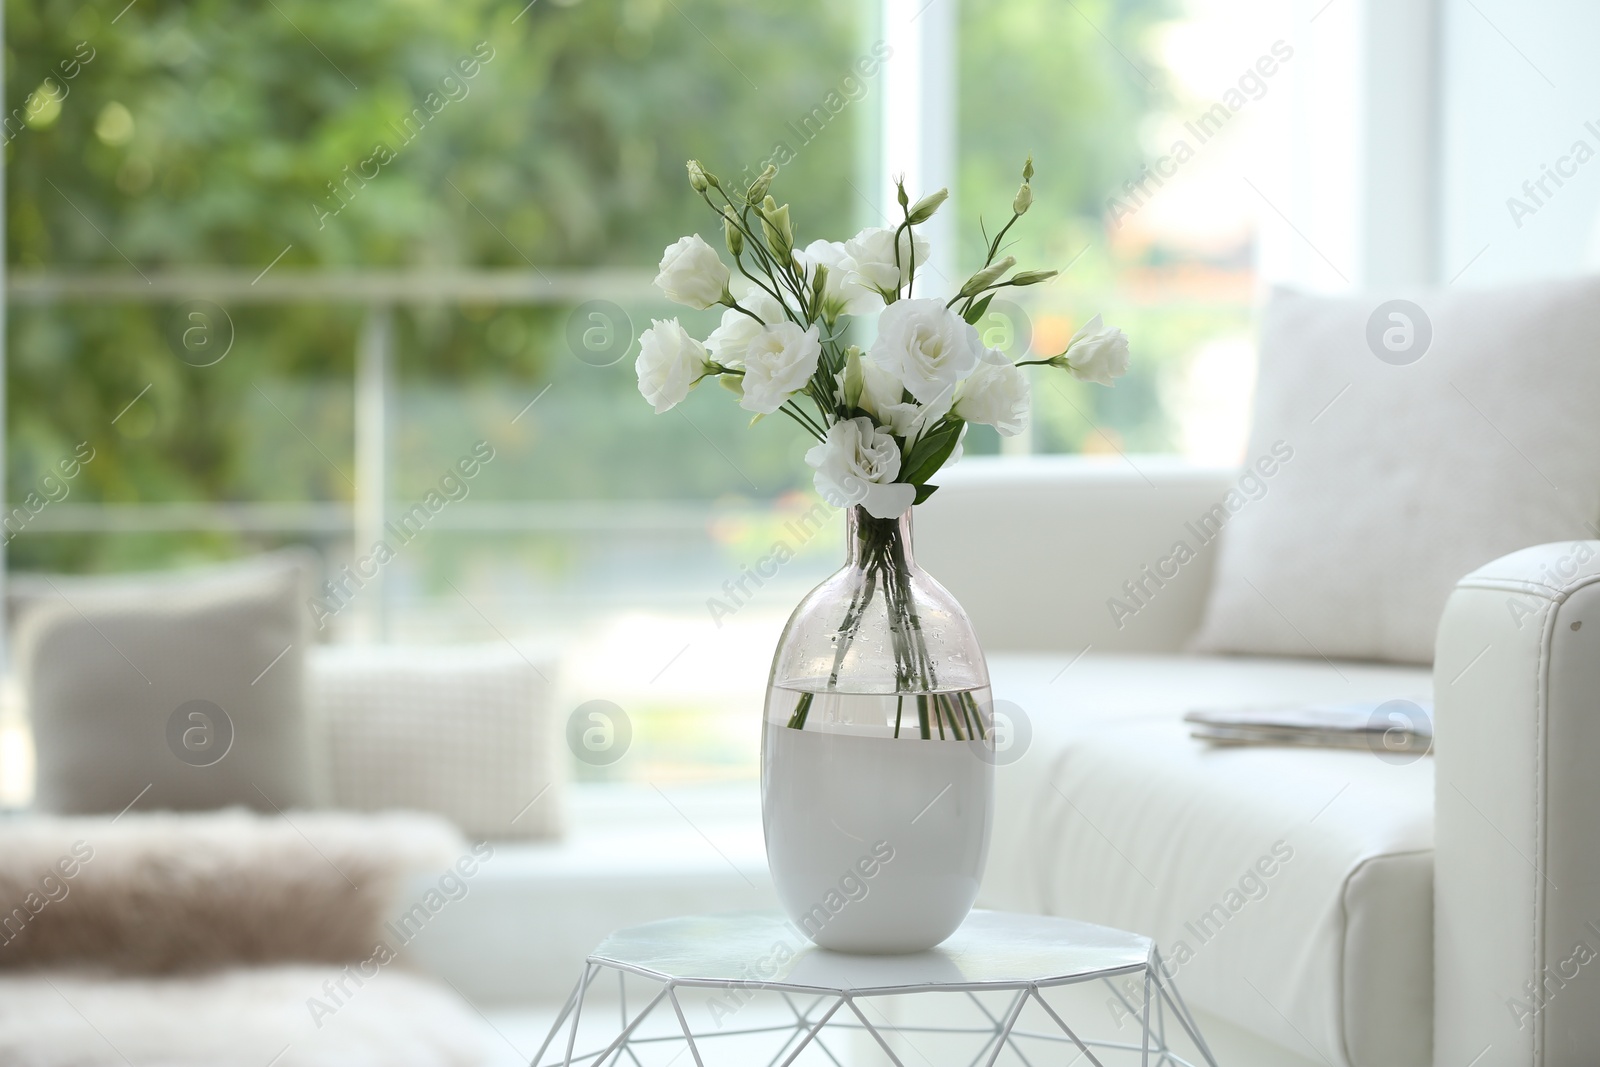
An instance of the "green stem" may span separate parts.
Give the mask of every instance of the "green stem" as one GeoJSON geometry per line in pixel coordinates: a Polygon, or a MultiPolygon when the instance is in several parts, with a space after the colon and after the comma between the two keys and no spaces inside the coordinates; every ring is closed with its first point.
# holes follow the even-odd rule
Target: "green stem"
{"type": "Polygon", "coordinates": [[[786,315],[788,315],[788,309],[775,285],[770,285],[754,275],[743,264],[742,257],[735,257],[737,266],[741,274],[784,307],[786,315]]]}
{"type": "MultiPolygon", "coordinates": [[[[747,246],[756,258],[761,269],[772,283],[770,287],[753,276],[744,268],[741,259],[735,258],[742,274],[776,299],[783,308],[787,317],[804,328],[810,324],[796,317],[777,289],[783,284],[774,268],[775,262],[765,244],[764,238],[756,235],[748,220],[749,204],[735,205],[726,192],[719,189],[732,214],[732,222],[748,242],[747,246]]],[[[707,192],[702,192],[702,197],[710,208],[723,220],[731,217],[716,206],[707,192]]],[[[799,293],[795,285],[791,283],[787,286],[797,296],[803,313],[805,309],[805,297],[799,293]]],[[[792,258],[788,275],[793,277],[792,258]]]]}
{"type": "Polygon", "coordinates": [[[895,261],[898,270],[900,266],[899,237],[902,232],[908,233],[908,248],[907,252],[909,259],[906,269],[907,275],[905,295],[906,300],[912,298],[915,274],[915,240],[907,210],[906,219],[896,230],[894,236],[895,261]]]}
{"type": "Polygon", "coordinates": [[[793,418],[820,440],[826,439],[826,430],[813,419],[791,399],[778,409],[793,418]]]}
{"type": "Polygon", "coordinates": [[[869,568],[865,581],[853,596],[845,617],[840,626],[838,643],[828,685],[830,690],[836,689],[843,660],[859,629],[866,605],[871,600],[875,586],[875,577],[869,568]]]}
{"type": "Polygon", "coordinates": [[[799,409],[782,406],[777,411],[789,417],[810,435],[820,442],[825,440],[825,434],[814,428],[807,420],[802,417],[803,413],[799,413],[799,409]]]}
{"type": "Polygon", "coordinates": [[[814,697],[813,693],[808,691],[802,693],[794,711],[789,719],[788,727],[794,729],[803,729],[814,697]]]}
{"type": "MultiPolygon", "coordinates": [[[[859,633],[866,609],[871,603],[881,582],[889,625],[897,694],[894,736],[899,738],[903,722],[905,697],[915,698],[920,738],[931,741],[936,730],[940,739],[967,739],[982,733],[974,730],[962,702],[970,695],[935,692],[935,672],[911,589],[909,560],[895,520],[879,520],[862,514],[858,516],[859,560],[865,573],[840,624],[828,689],[836,689],[844,658],[859,633]]],[[[796,726],[796,717],[791,715],[790,726],[796,726]]]]}
{"type": "Polygon", "coordinates": [[[1015,212],[1010,220],[996,235],[991,242],[985,262],[984,267],[990,266],[998,250],[1000,244],[1006,233],[1021,216],[1015,212]]]}
{"type": "Polygon", "coordinates": [[[959,293],[947,303],[946,308],[950,307],[958,300],[965,298],[962,311],[963,316],[969,310],[974,302],[984,293],[997,291],[998,289],[1015,285],[1014,281],[1007,279],[984,287],[969,294],[959,293]]]}
{"type": "Polygon", "coordinates": [[[958,740],[967,740],[971,736],[969,723],[964,720],[964,708],[960,703],[956,694],[944,693],[942,698],[946,712],[950,720],[952,729],[958,740]]]}
{"type": "Polygon", "coordinates": [[[961,701],[974,726],[973,735],[979,739],[987,739],[987,734],[981,710],[978,706],[975,696],[969,691],[963,691],[960,695],[961,701]]]}
{"type": "Polygon", "coordinates": [[[724,305],[744,314],[762,325],[766,325],[764,321],[758,315],[739,304],[737,299],[731,299],[724,305]]]}

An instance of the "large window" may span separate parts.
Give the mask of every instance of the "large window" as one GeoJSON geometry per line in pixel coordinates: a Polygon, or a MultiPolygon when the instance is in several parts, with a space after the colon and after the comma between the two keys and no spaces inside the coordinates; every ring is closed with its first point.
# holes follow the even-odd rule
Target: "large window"
{"type": "MultiPolygon", "coordinates": [[[[460,0],[362,5],[145,2],[122,9],[21,0],[6,4],[7,485],[12,506],[85,441],[95,456],[53,501],[9,530],[7,567],[89,572],[175,565],[297,542],[315,547],[333,577],[474,452],[493,457],[366,588],[310,606],[328,640],[501,641],[563,650],[563,702],[611,699],[634,718],[635,754],[613,767],[579,772],[644,779],[753,775],[761,682],[777,627],[802,590],[835,564],[838,531],[795,525],[812,505],[800,436],[779,419],[748,430],[737,408],[705,393],[656,418],[634,392],[631,341],[650,318],[678,314],[702,336],[713,320],[664,305],[648,287],[661,248],[681,233],[716,228],[687,190],[682,163],[692,155],[729,180],[781,162],[780,191],[809,226],[841,238],[875,220],[900,122],[952,145],[957,269],[977,259],[977,222],[1006,212],[1024,155],[1036,158],[1038,200],[1014,254],[1067,273],[982,325],[994,342],[1056,350],[1096,310],[1134,337],[1137,371],[1115,392],[1055,380],[1038,388],[1036,429],[1008,452],[1179,452],[1214,460],[1238,453],[1249,373],[1253,230],[1234,162],[1279,90],[1271,81],[1160,189],[1139,179],[1273,42],[1262,21],[1162,0],[992,0],[910,6],[720,0],[460,0]],[[798,557],[748,599],[723,590],[779,537],[795,543],[798,557]],[[954,110],[896,111],[907,90],[939,80],[956,86],[954,110]],[[941,21],[946,48],[916,52],[938,33],[906,33],[895,19],[941,21]]],[[[1000,440],[974,432],[969,452],[998,452],[1000,440]]]]}

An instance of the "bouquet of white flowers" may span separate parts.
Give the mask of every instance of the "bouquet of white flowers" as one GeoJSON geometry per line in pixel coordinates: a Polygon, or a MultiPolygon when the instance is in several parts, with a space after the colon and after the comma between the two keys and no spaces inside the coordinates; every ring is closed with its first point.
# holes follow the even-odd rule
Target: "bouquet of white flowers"
{"type": "MultiPolygon", "coordinates": [[[[788,204],[780,206],[769,192],[777,169],[770,165],[745,191],[731,193],[696,161],[687,162],[690,185],[722,220],[725,245],[741,278],[738,283],[715,249],[698,235],[685,236],[665,250],[655,283],[670,299],[696,309],[724,306],[720,324],[702,343],[674,319],[654,322],[641,336],[636,368],[640,391],[659,414],[680,403],[699,382],[715,376],[755,418],[781,412],[819,442],[806,453],[818,493],[833,506],[852,507],[865,580],[852,594],[833,641],[833,668],[824,688],[837,688],[841,667],[880,589],[886,606],[897,690],[927,694],[915,697],[921,736],[985,737],[984,717],[972,696],[938,693],[937,671],[921,627],[908,551],[897,520],[937,490],[931,478],[958,457],[968,423],[991,425],[1004,435],[1022,433],[1030,413],[1030,384],[1021,367],[1039,365],[1066,370],[1079,379],[1109,385],[1128,370],[1128,343],[1121,331],[1092,318],[1058,355],[1013,363],[1004,351],[984,346],[975,327],[999,289],[1039,284],[1057,276],[1053,270],[1015,272],[1013,256],[998,258],[1005,235],[1032,204],[1030,157],[1007,222],[988,242],[985,263],[945,300],[912,295],[929,248],[915,228],[930,219],[949,195],[942,189],[911,203],[902,181],[897,184],[902,221],[893,228],[867,228],[843,243],[818,239],[798,248],[788,204]],[[876,337],[865,350],[847,342],[850,318],[877,315],[876,337]]],[[[813,698],[806,693],[786,721],[804,730],[813,698]]]]}
{"type": "Polygon", "coordinates": [[[725,243],[740,276],[738,284],[716,251],[696,233],[666,248],[654,283],[672,300],[699,310],[725,306],[720,325],[701,343],[676,320],[656,321],[641,336],[636,368],[640,391],[659,414],[674,407],[703,379],[715,376],[757,419],[781,411],[820,442],[806,454],[820,496],[837,507],[857,505],[877,519],[893,519],[937,490],[929,479],[958,456],[968,423],[990,425],[1007,437],[1022,432],[1030,414],[1030,383],[1020,368],[1036,364],[1064,369],[1080,379],[1107,385],[1127,371],[1128,343],[1120,329],[1104,327],[1096,315],[1058,355],[1014,363],[1001,349],[984,348],[976,328],[998,289],[1035,285],[1055,277],[1055,270],[1013,272],[1014,257],[996,259],[1006,234],[1032,203],[1030,158],[1008,222],[988,241],[985,263],[948,299],[913,296],[918,267],[928,259],[928,245],[915,228],[932,217],[949,194],[943,188],[911,204],[902,182],[897,185],[903,220],[896,228],[867,228],[844,243],[820,239],[798,248],[787,204],[779,206],[769,192],[777,168],[770,166],[742,193],[731,194],[695,160],[687,163],[691,186],[722,219],[725,243]],[[877,337],[866,350],[844,343],[849,318],[877,314],[877,337]]]}

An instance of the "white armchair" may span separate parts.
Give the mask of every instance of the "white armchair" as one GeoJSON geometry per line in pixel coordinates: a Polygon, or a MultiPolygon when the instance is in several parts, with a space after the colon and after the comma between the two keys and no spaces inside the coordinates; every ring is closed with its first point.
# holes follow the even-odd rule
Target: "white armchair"
{"type": "Polygon", "coordinates": [[[1136,457],[1129,462],[1061,459],[1006,466],[976,459],[957,468],[920,515],[918,556],[968,607],[991,655],[997,700],[1013,701],[1031,736],[1024,756],[998,774],[1000,797],[984,905],[1065,914],[1157,936],[1226,1063],[1358,1067],[1551,1067],[1592,1063],[1600,1046],[1600,1013],[1594,1013],[1600,956],[1600,830],[1588,761],[1599,747],[1600,542],[1533,547],[1468,575],[1445,611],[1432,678],[1426,668],[1336,661],[1182,655],[1211,581],[1209,549],[1146,597],[1146,606],[1119,628],[1106,605],[1233,483],[1234,474],[1136,457]],[[1303,700],[1422,698],[1436,698],[1437,757],[1404,763],[1361,751],[1210,748],[1188,737],[1180,716],[1191,707],[1303,700]]]}

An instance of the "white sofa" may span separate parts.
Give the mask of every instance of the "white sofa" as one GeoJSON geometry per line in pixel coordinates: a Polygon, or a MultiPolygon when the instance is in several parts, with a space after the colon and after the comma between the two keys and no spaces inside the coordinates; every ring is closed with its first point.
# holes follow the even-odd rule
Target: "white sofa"
{"type": "MultiPolygon", "coordinates": [[[[1118,629],[1104,604],[1233,484],[1236,472],[1141,456],[1128,463],[1067,457],[1023,462],[968,460],[947,474],[942,491],[918,511],[917,556],[969,608],[989,655],[996,697],[1019,707],[1031,734],[1022,758],[999,768],[996,828],[981,906],[1082,917],[1158,937],[1221,1062],[1232,1067],[1552,1067],[1600,1062],[1596,978],[1577,945],[1600,950],[1600,846],[1583,767],[1600,745],[1584,736],[1600,687],[1600,615],[1574,630],[1600,596],[1600,543],[1540,547],[1491,564],[1463,581],[1442,622],[1436,666],[1186,655],[1211,579],[1208,549],[1118,629]],[[1179,717],[1194,706],[1434,697],[1438,755],[1394,763],[1362,750],[1212,749],[1188,737],[1179,717]],[[1543,974],[1537,1001],[1527,985],[1543,974]]],[[[773,906],[760,848],[754,788],[703,796],[687,817],[659,802],[656,821],[638,821],[655,796],[644,789],[608,815],[582,800],[567,841],[509,848],[479,889],[417,943],[418,959],[479,1003],[555,998],[606,927],[680,912],[773,906]]],[[[1128,1024],[1110,996],[1104,1022],[1128,1024]]]]}
{"type": "MultiPolygon", "coordinates": [[[[1600,948],[1600,841],[1584,766],[1600,745],[1584,735],[1600,689],[1600,614],[1600,542],[1529,549],[1465,577],[1441,625],[1436,666],[1184,655],[1212,578],[1207,550],[1118,629],[1104,602],[1168,548],[1181,524],[1210,507],[1234,481],[1236,472],[1136,456],[1132,463],[1074,458],[963,462],[918,514],[917,556],[970,610],[989,655],[997,699],[1017,705],[1032,734],[1022,758],[999,768],[996,828],[981,906],[1083,917],[1158,937],[1221,1062],[1232,1067],[1552,1067],[1600,1062],[1599,981],[1585,951],[1600,948]],[[1363,750],[1212,749],[1188,737],[1179,717],[1191,707],[1340,699],[1429,698],[1437,707],[1437,756],[1395,763],[1363,750]]],[[[604,927],[682,911],[771,906],[751,787],[683,815],[659,803],[660,822],[637,822],[646,791],[608,818],[578,818],[568,841],[507,850],[505,865],[418,946],[419,960],[482,1001],[554,997],[604,927]],[[600,875],[583,853],[609,857],[600,875]]],[[[1108,996],[1105,1023],[1128,1022],[1108,996]]]]}
{"type": "Polygon", "coordinates": [[[1537,1067],[1600,1063],[1600,965],[1600,835],[1588,762],[1599,749],[1600,543],[1535,547],[1465,576],[1440,625],[1435,668],[1330,661],[1188,656],[1182,650],[1198,624],[1211,574],[1208,549],[1119,628],[1104,604],[1230,486],[1235,473],[1137,457],[1130,461],[1067,458],[1010,464],[972,460],[953,470],[918,518],[918,559],[965,603],[990,654],[996,699],[1015,703],[1032,732],[1023,758],[1000,769],[996,829],[982,905],[1084,918],[1155,935],[1164,947],[1187,997],[1213,1026],[1224,1062],[1352,1067],[1537,1067]],[[1190,708],[1304,700],[1422,698],[1436,699],[1437,755],[1405,763],[1363,751],[1209,747],[1189,737],[1179,717],[1190,708]]]}

